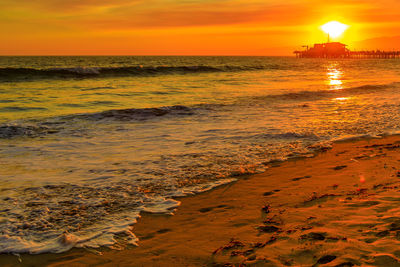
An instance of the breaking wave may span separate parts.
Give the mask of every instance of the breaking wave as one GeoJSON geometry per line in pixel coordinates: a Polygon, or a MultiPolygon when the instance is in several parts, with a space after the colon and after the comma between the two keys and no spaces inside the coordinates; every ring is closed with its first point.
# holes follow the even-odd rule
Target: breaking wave
{"type": "Polygon", "coordinates": [[[66,78],[82,78],[105,77],[145,76],[149,76],[175,74],[181,74],[219,72],[251,71],[258,70],[273,70],[285,68],[286,70],[287,67],[276,64],[269,64],[271,65],[249,66],[217,66],[219,67],[201,65],[187,66],[158,66],[150,67],[138,66],[116,67],[82,67],[60,68],[49,68],[45,69],[27,68],[0,68],[0,76],[2,80],[39,79],[66,78]]]}

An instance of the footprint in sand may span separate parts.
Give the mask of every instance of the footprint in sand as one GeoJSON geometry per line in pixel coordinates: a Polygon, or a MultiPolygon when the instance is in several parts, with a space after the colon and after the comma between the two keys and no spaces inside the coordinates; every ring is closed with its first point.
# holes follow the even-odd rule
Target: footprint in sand
{"type": "Polygon", "coordinates": [[[220,205],[218,206],[208,207],[199,209],[199,210],[201,213],[205,213],[213,210],[217,208],[229,208],[229,206],[227,205],[220,205]]]}

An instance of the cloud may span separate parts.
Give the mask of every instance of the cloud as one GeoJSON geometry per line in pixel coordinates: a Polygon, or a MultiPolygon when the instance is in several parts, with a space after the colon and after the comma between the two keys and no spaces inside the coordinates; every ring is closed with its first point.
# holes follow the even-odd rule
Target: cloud
{"type": "MultiPolygon", "coordinates": [[[[46,19],[52,18],[50,23],[70,25],[76,27],[99,29],[103,28],[108,29],[191,27],[221,25],[231,25],[251,23],[260,23],[267,26],[276,25],[286,26],[291,25],[303,25],[313,22],[316,18],[333,14],[348,13],[349,15],[364,21],[370,19],[375,22],[382,20],[397,20],[398,9],[392,11],[383,5],[371,0],[345,0],[333,1],[328,3],[316,0],[303,1],[295,0],[280,1],[276,0],[263,1],[259,0],[35,0],[0,0],[0,7],[4,14],[9,10],[22,10],[31,17],[46,24],[46,19]]],[[[399,6],[394,0],[382,0],[387,4],[399,6]]],[[[24,18],[14,17],[15,22],[24,18]]]]}
{"type": "Polygon", "coordinates": [[[74,11],[78,11],[101,8],[104,7],[115,7],[127,5],[132,5],[143,2],[143,0],[83,0],[38,0],[34,1],[28,0],[20,0],[16,1],[12,0],[1,0],[0,5],[3,8],[14,8],[30,10],[34,12],[40,12],[47,11],[59,13],[69,13],[74,11]]]}
{"type": "Polygon", "coordinates": [[[38,25],[46,25],[50,24],[55,27],[59,26],[64,29],[66,27],[85,30],[116,30],[156,28],[193,27],[246,24],[255,24],[261,22],[267,25],[294,25],[305,22],[311,11],[309,6],[286,4],[280,4],[277,0],[272,0],[267,3],[263,1],[227,0],[107,0],[39,0],[35,1],[21,0],[17,1],[5,0],[0,0],[0,16],[0,22],[7,17],[8,22],[17,24],[33,22],[38,25]],[[298,13],[303,15],[294,15],[298,13]]]}
{"type": "Polygon", "coordinates": [[[231,25],[247,23],[265,22],[271,25],[286,25],[301,22],[302,18],[294,17],[291,13],[291,7],[279,6],[269,7],[267,6],[255,8],[239,8],[235,9],[231,8],[205,7],[193,5],[194,6],[173,6],[173,7],[144,10],[140,12],[136,12],[133,10],[116,11],[108,16],[100,18],[82,18],[81,22],[87,25],[91,25],[96,27],[115,28],[139,28],[148,27],[153,28],[206,26],[219,25],[231,25]]]}

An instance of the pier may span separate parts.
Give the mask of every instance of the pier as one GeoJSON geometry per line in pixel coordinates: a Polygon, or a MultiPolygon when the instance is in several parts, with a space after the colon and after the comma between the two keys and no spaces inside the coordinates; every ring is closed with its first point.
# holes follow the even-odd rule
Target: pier
{"type": "Polygon", "coordinates": [[[293,51],[297,58],[366,58],[389,59],[400,58],[400,51],[383,51],[379,50],[363,51],[352,51],[348,49],[346,45],[339,42],[327,42],[329,43],[316,44],[312,47],[304,46],[305,50],[299,51],[293,51]]]}

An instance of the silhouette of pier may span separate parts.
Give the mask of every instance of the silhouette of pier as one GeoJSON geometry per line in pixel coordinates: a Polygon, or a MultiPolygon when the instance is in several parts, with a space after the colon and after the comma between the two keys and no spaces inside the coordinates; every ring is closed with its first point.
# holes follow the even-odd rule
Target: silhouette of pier
{"type": "Polygon", "coordinates": [[[305,50],[299,51],[293,51],[297,58],[370,58],[385,59],[400,58],[400,51],[384,51],[378,50],[364,51],[352,51],[348,49],[346,45],[339,42],[327,42],[329,43],[316,44],[312,47],[304,46],[305,50]]]}

